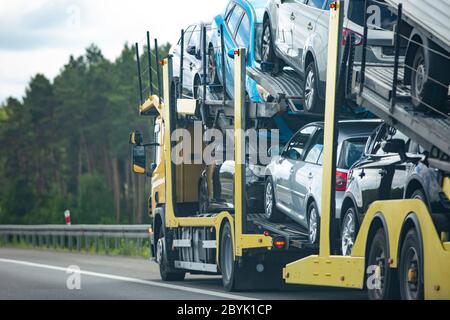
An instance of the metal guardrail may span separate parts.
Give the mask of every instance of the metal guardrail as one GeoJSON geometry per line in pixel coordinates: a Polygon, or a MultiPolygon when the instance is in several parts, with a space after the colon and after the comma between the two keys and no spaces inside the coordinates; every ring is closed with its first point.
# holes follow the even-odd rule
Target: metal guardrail
{"type": "Polygon", "coordinates": [[[134,241],[140,251],[143,247],[144,243],[148,243],[150,239],[150,225],[74,225],[70,226],[62,225],[43,225],[35,226],[13,225],[0,225],[0,240],[7,244],[14,244],[23,243],[32,245],[34,247],[61,248],[80,251],[84,248],[90,250],[94,247],[96,253],[99,253],[101,246],[108,255],[112,246],[117,249],[124,245],[128,247],[130,241],[134,241]]]}

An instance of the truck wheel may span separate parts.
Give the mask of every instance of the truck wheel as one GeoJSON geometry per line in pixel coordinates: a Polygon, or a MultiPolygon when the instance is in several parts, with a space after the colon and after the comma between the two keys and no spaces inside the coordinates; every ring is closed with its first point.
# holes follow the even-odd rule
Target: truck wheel
{"type": "Polygon", "coordinates": [[[347,211],[344,216],[342,225],[341,230],[341,251],[343,256],[351,256],[353,248],[354,243],[356,239],[358,225],[357,220],[355,209],[351,206],[347,211]]]}
{"type": "Polygon", "coordinates": [[[262,39],[261,40],[261,48],[260,50],[261,54],[261,58],[263,62],[267,62],[273,64],[273,74],[277,74],[282,71],[283,67],[283,61],[276,56],[274,45],[274,40],[272,35],[272,31],[270,26],[270,22],[267,18],[264,23],[262,39]]]}
{"type": "Polygon", "coordinates": [[[285,216],[277,209],[276,204],[274,192],[273,181],[271,176],[267,180],[265,190],[265,215],[266,219],[272,222],[282,222],[285,218],[285,216]]]}
{"type": "Polygon", "coordinates": [[[161,228],[158,239],[156,247],[156,260],[159,265],[161,279],[168,282],[175,281],[183,281],[185,277],[185,272],[177,270],[169,264],[169,260],[167,256],[167,252],[166,247],[167,249],[163,228],[161,228]]]}
{"type": "Polygon", "coordinates": [[[426,65],[424,48],[420,47],[416,51],[412,66],[411,77],[411,93],[413,106],[418,109],[432,111],[428,106],[430,106],[438,110],[441,110],[445,109],[447,97],[448,97],[448,88],[441,85],[432,80],[433,79],[439,82],[442,82],[440,75],[430,74],[432,70],[438,70],[441,68],[431,65],[435,62],[430,58],[430,66],[426,65]]]}
{"type": "Polygon", "coordinates": [[[316,72],[315,63],[313,60],[308,66],[305,73],[304,88],[303,87],[304,101],[304,111],[311,113],[319,113],[323,112],[324,106],[324,102],[319,96],[319,84],[318,86],[319,78],[316,72]]]}
{"type": "Polygon", "coordinates": [[[420,241],[416,231],[412,228],[407,234],[402,246],[399,264],[400,290],[402,300],[424,300],[423,267],[423,256],[420,247],[420,241]]]}
{"type": "Polygon", "coordinates": [[[220,264],[221,268],[223,285],[224,289],[228,292],[234,292],[242,290],[242,285],[247,279],[244,270],[240,270],[238,263],[234,258],[234,252],[232,235],[231,228],[230,224],[227,222],[223,228],[222,231],[220,247],[220,264]]]}
{"type": "Polygon", "coordinates": [[[383,229],[379,229],[373,239],[370,248],[368,259],[368,268],[372,267],[374,274],[369,274],[368,293],[369,300],[387,300],[396,298],[398,289],[395,287],[397,278],[394,270],[389,268],[388,255],[388,249],[386,237],[383,229]],[[369,281],[371,277],[373,281],[369,281]]]}
{"type": "Polygon", "coordinates": [[[320,219],[319,212],[315,203],[316,202],[312,202],[308,208],[308,226],[309,242],[312,244],[316,244],[320,242],[320,219]]]}

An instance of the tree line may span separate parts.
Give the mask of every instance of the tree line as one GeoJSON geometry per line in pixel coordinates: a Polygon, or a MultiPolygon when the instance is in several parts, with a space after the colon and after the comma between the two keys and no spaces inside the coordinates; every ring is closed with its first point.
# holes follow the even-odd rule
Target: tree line
{"type": "MultiPolygon", "coordinates": [[[[128,137],[130,132],[138,128],[147,140],[152,138],[151,119],[138,117],[139,92],[134,48],[126,44],[118,58],[113,61],[108,60],[97,46],[91,45],[82,56],[71,58],[52,81],[40,73],[31,78],[23,99],[9,98],[0,106],[0,224],[58,224],[64,222],[63,211],[71,210],[73,223],[85,224],[136,223],[148,222],[147,201],[150,181],[144,177],[131,174],[131,161],[128,137]]],[[[167,56],[170,44],[160,47],[160,57],[167,56]]],[[[142,56],[141,61],[144,71],[146,67],[146,57],[142,56]]],[[[157,81],[155,76],[153,85],[157,88],[157,81]]]]}

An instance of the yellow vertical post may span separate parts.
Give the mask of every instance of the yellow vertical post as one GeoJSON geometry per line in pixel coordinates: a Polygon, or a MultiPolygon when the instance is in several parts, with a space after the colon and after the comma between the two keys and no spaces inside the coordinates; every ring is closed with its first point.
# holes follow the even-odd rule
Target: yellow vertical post
{"type": "Polygon", "coordinates": [[[339,49],[340,19],[340,10],[341,2],[336,0],[330,11],[330,17],[328,46],[328,50],[326,102],[325,114],[324,151],[323,177],[322,196],[321,221],[320,244],[320,257],[330,257],[330,229],[331,219],[332,205],[335,205],[333,200],[332,193],[336,191],[333,185],[335,173],[335,151],[336,153],[335,141],[336,127],[335,108],[337,89],[339,49]]]}
{"type": "Polygon", "coordinates": [[[235,202],[235,246],[239,247],[241,245],[237,244],[243,236],[243,225],[245,222],[243,220],[245,216],[244,211],[246,208],[244,204],[245,182],[245,134],[244,130],[245,126],[245,110],[244,106],[245,100],[245,79],[244,75],[245,69],[246,49],[242,48],[237,50],[236,50],[234,59],[235,67],[234,74],[235,84],[234,88],[235,112],[234,116],[235,136],[235,186],[234,190],[235,202]]]}

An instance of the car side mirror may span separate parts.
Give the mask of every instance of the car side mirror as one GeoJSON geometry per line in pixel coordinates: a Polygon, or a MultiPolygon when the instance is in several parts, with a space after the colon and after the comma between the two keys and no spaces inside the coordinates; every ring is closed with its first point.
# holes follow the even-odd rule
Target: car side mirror
{"type": "Polygon", "coordinates": [[[393,139],[385,141],[382,144],[383,151],[387,153],[391,153],[400,154],[400,155],[405,154],[406,144],[404,140],[400,139],[393,139]]]}
{"type": "Polygon", "coordinates": [[[235,49],[231,49],[229,50],[228,50],[227,54],[229,58],[234,59],[235,55],[235,49]]]}
{"type": "Polygon", "coordinates": [[[301,155],[294,149],[290,149],[287,153],[286,156],[290,159],[296,161],[300,159],[301,155]]]}
{"type": "Polygon", "coordinates": [[[189,55],[196,56],[197,54],[196,46],[188,46],[186,51],[189,55]]]}
{"type": "Polygon", "coordinates": [[[132,150],[132,169],[134,173],[139,174],[145,174],[146,172],[146,153],[145,146],[141,145],[133,145],[132,150]]]}

